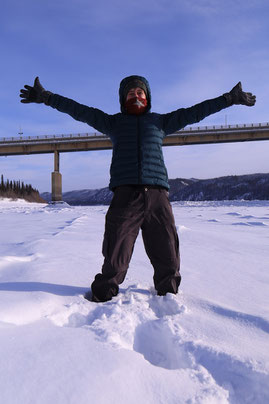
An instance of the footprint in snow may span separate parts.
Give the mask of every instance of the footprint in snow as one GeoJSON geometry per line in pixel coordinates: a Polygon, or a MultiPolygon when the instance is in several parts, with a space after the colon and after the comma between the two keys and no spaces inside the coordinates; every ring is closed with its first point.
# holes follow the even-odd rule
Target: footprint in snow
{"type": "Polygon", "coordinates": [[[245,362],[223,352],[218,352],[208,347],[202,346],[193,342],[185,342],[185,350],[189,352],[193,357],[196,366],[201,366],[207,370],[217,383],[220,386],[229,391],[229,404],[238,404],[269,403],[269,392],[268,388],[269,378],[268,374],[260,372],[256,369],[254,364],[245,362]]]}
{"type": "Polygon", "coordinates": [[[169,293],[165,296],[153,296],[149,301],[149,305],[151,309],[155,313],[156,317],[161,318],[165,316],[171,315],[175,315],[186,312],[187,310],[186,306],[179,301],[180,291],[178,295],[174,295],[170,293],[169,293]]]}
{"type": "Polygon", "coordinates": [[[232,225],[237,226],[266,226],[268,225],[262,222],[235,222],[233,223],[232,224],[232,225]]]}
{"type": "Polygon", "coordinates": [[[143,355],[145,359],[153,365],[167,369],[180,369],[192,367],[192,360],[190,356],[178,339],[178,336],[174,335],[168,320],[158,319],[141,324],[136,328],[135,333],[133,350],[143,355]]]}

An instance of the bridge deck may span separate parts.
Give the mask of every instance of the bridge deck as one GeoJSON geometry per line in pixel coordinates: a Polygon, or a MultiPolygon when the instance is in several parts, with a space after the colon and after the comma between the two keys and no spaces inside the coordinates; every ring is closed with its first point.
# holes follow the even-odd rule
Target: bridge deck
{"type": "MultiPolygon", "coordinates": [[[[0,156],[34,154],[61,152],[72,152],[94,150],[105,150],[112,149],[112,143],[108,137],[99,133],[85,134],[55,135],[39,136],[24,136],[0,139],[0,156]]],[[[219,126],[189,127],[179,131],[164,138],[163,146],[167,146],[220,143],[249,141],[269,140],[269,123],[263,124],[254,124],[219,126]]]]}

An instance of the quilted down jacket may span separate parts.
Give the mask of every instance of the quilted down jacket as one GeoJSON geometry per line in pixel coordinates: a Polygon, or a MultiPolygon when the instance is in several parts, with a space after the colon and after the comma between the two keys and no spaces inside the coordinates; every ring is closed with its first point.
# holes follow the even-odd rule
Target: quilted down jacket
{"type": "Polygon", "coordinates": [[[52,94],[48,103],[51,107],[68,114],[75,119],[86,123],[100,132],[110,137],[113,145],[113,152],[110,173],[111,177],[109,186],[112,190],[116,187],[121,185],[140,184],[154,185],[163,187],[169,190],[167,171],[164,162],[162,150],[163,139],[166,135],[171,134],[183,128],[187,125],[199,122],[206,117],[228,107],[225,96],[220,96],[216,98],[204,101],[189,108],[181,108],[169,113],[162,114],[150,112],[151,100],[151,94],[149,85],[146,79],[140,76],[131,76],[124,79],[121,83],[119,92],[121,108],[121,113],[110,115],[98,109],[83,105],[65,97],[56,94],[52,94]],[[123,94],[124,84],[133,77],[137,77],[144,82],[147,88],[148,108],[144,114],[140,115],[130,115],[125,112],[123,94]]]}

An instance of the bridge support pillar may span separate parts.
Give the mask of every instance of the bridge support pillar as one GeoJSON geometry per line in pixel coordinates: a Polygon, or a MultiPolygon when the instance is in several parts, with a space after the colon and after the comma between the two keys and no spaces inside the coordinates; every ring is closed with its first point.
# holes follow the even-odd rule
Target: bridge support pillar
{"type": "Polygon", "coordinates": [[[54,153],[54,172],[52,172],[51,177],[52,183],[51,181],[52,187],[52,202],[62,202],[62,176],[60,172],[59,171],[59,153],[60,152],[56,151],[54,153]]]}

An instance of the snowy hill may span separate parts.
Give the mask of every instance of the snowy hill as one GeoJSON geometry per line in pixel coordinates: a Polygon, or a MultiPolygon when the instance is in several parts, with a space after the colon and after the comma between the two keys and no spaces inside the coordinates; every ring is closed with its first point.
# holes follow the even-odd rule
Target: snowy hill
{"type": "Polygon", "coordinates": [[[210,200],[214,201],[231,200],[269,200],[269,174],[253,174],[251,175],[232,176],[220,177],[211,179],[199,180],[194,179],[190,180],[175,179],[170,181],[170,201],[199,201],[210,200]]]}
{"type": "Polygon", "coordinates": [[[1,402],[7,404],[21,403],[26,404],[86,404],[90,403],[103,404],[225,404],[264,404],[269,402],[269,354],[268,345],[269,323],[269,268],[269,202],[200,202],[172,203],[180,239],[183,281],[178,295],[157,296],[152,287],[153,270],[145,253],[141,236],[138,237],[127,278],[121,286],[119,295],[107,303],[92,303],[83,298],[95,274],[100,271],[103,259],[101,253],[106,207],[60,207],[0,200],[1,225],[0,242],[0,376],[1,402]]]}
{"type": "MultiPolygon", "coordinates": [[[[197,179],[185,179],[179,178],[169,180],[170,188],[170,201],[191,201],[222,200],[269,200],[269,174],[251,174],[253,175],[229,176],[203,180],[197,179]]],[[[72,205],[108,205],[112,198],[113,193],[107,188],[93,190],[80,190],[67,192],[63,193],[63,200],[72,205]]],[[[46,200],[51,201],[51,193],[44,193],[40,195],[46,200]]]]}

